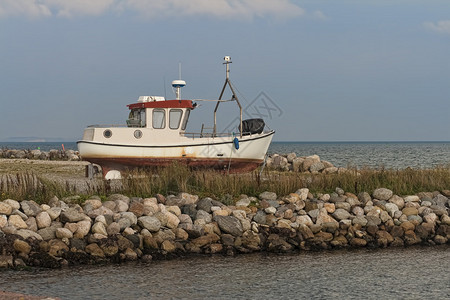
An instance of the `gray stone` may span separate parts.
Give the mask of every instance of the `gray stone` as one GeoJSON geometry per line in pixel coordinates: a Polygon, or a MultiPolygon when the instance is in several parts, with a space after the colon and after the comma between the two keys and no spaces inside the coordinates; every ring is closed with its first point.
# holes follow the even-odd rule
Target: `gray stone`
{"type": "Polygon", "coordinates": [[[26,223],[28,228],[26,228],[33,231],[37,231],[38,230],[37,221],[36,223],[36,219],[35,217],[31,217],[29,218],[24,222],[26,223]]]}
{"type": "Polygon", "coordinates": [[[349,212],[350,212],[351,206],[351,204],[347,202],[336,202],[335,207],[337,209],[343,209],[349,212]]]}
{"type": "Polygon", "coordinates": [[[365,216],[355,216],[357,217],[353,218],[352,222],[354,225],[358,225],[365,226],[367,225],[368,221],[365,216]]]}
{"type": "Polygon", "coordinates": [[[207,197],[202,199],[197,202],[197,210],[202,210],[208,213],[211,213],[211,208],[213,205],[213,201],[212,199],[207,197]]]}
{"type": "Polygon", "coordinates": [[[2,202],[0,202],[0,213],[1,215],[5,215],[9,216],[12,212],[13,210],[13,206],[12,208],[9,204],[2,202]]]}
{"type": "Polygon", "coordinates": [[[52,221],[49,215],[46,211],[45,211],[38,213],[35,219],[36,219],[37,226],[40,230],[42,228],[49,227],[50,226],[52,221]]]}
{"type": "Polygon", "coordinates": [[[214,219],[217,223],[219,227],[223,232],[231,234],[234,236],[241,236],[243,232],[243,230],[240,220],[233,216],[215,216],[214,219]]]}
{"type": "Polygon", "coordinates": [[[278,155],[272,158],[272,167],[276,169],[281,170],[287,171],[288,170],[288,166],[289,162],[288,162],[287,158],[286,158],[282,156],[278,155]]]}
{"type": "Polygon", "coordinates": [[[123,217],[125,218],[121,218],[115,222],[119,225],[120,231],[122,231],[127,228],[131,226],[131,222],[130,219],[123,217]]]}
{"type": "Polygon", "coordinates": [[[373,216],[366,216],[367,222],[368,220],[367,226],[373,226],[371,225],[377,226],[381,224],[381,219],[379,217],[373,216]]]}
{"type": "Polygon", "coordinates": [[[29,201],[23,200],[25,201],[20,202],[22,210],[27,216],[35,216],[42,211],[42,210],[39,205],[35,202],[33,201],[29,201]]]}
{"type": "MultiPolygon", "coordinates": [[[[179,195],[178,193],[178,198],[179,198],[183,201],[183,205],[196,204],[198,203],[199,197],[196,195],[192,195],[188,193],[180,193],[179,195]]],[[[169,206],[171,205],[166,202],[166,205],[169,206]]]]}
{"type": "Polygon", "coordinates": [[[21,207],[19,202],[15,200],[9,199],[7,199],[2,202],[5,203],[12,207],[13,210],[16,209],[18,210],[21,207]]]}
{"type": "Polygon", "coordinates": [[[313,157],[308,157],[304,159],[300,168],[300,171],[303,172],[308,172],[311,166],[316,163],[321,161],[319,160],[321,159],[317,159],[313,157]]]}
{"type": "Polygon", "coordinates": [[[336,167],[327,167],[321,171],[323,172],[321,173],[328,174],[334,174],[338,172],[338,168],[336,167]]]}
{"type": "Polygon", "coordinates": [[[193,222],[190,216],[186,214],[182,214],[178,217],[180,221],[180,223],[194,224],[193,223],[193,222]]]}
{"type": "Polygon", "coordinates": [[[390,199],[393,195],[393,193],[391,190],[384,188],[377,188],[373,193],[373,197],[380,200],[384,200],[386,201],[390,199]]]}
{"type": "Polygon", "coordinates": [[[268,214],[275,214],[277,210],[276,209],[275,207],[271,206],[267,207],[264,211],[268,214]]]}
{"type": "Polygon", "coordinates": [[[36,232],[41,236],[43,240],[47,241],[56,238],[56,227],[51,226],[51,227],[42,228],[36,232]]]}
{"type": "Polygon", "coordinates": [[[308,196],[309,190],[308,188],[300,188],[302,189],[298,189],[295,193],[299,195],[300,196],[300,200],[306,201],[308,196]]]}
{"type": "Polygon", "coordinates": [[[354,208],[353,206],[352,213],[356,216],[364,216],[364,209],[359,206],[355,206],[354,208]]]}
{"type": "Polygon", "coordinates": [[[405,203],[404,199],[396,195],[393,195],[389,200],[389,202],[395,204],[398,208],[400,210],[404,208],[405,204],[405,203]]]}
{"type": "Polygon", "coordinates": [[[292,163],[292,167],[294,172],[298,172],[301,171],[301,167],[303,163],[304,159],[305,158],[298,157],[294,159],[293,159],[292,163]]]}
{"type": "Polygon", "coordinates": [[[269,192],[268,191],[261,193],[259,196],[259,198],[262,200],[276,200],[277,198],[277,197],[276,193],[272,192],[269,192]]]}
{"type": "Polygon", "coordinates": [[[310,216],[306,215],[302,215],[304,216],[298,216],[296,220],[296,222],[300,225],[312,226],[313,224],[312,220],[311,220],[310,216]]]}
{"type": "Polygon", "coordinates": [[[290,163],[292,163],[295,158],[297,157],[296,154],[297,153],[292,153],[294,152],[290,153],[289,153],[286,158],[288,159],[286,160],[290,163]]]}
{"type": "Polygon", "coordinates": [[[180,222],[179,218],[174,214],[170,212],[166,211],[164,214],[166,217],[166,221],[167,219],[165,226],[166,226],[171,229],[173,229],[177,228],[180,222]]]}
{"type": "Polygon", "coordinates": [[[404,197],[404,201],[407,202],[420,202],[420,198],[418,196],[414,195],[412,195],[404,197]]]}
{"type": "Polygon", "coordinates": [[[267,224],[267,216],[265,212],[260,210],[259,209],[253,218],[253,222],[254,221],[258,224],[263,224],[263,225],[267,224]]]}
{"type": "Polygon", "coordinates": [[[71,223],[80,221],[85,219],[86,215],[82,213],[81,213],[75,208],[70,208],[66,210],[61,212],[60,217],[61,222],[65,222],[63,223],[69,222],[71,223]]]}
{"type": "Polygon", "coordinates": [[[0,215],[0,229],[5,226],[7,226],[8,222],[8,220],[6,215],[0,215]]]}
{"type": "Polygon", "coordinates": [[[112,223],[108,225],[107,230],[107,234],[110,235],[114,235],[120,233],[120,229],[121,229],[119,224],[116,222],[112,222],[112,223]]]}
{"type": "Polygon", "coordinates": [[[450,200],[446,197],[442,195],[438,195],[432,199],[435,204],[442,207],[445,207],[446,205],[449,201],[450,200]]]}
{"type": "Polygon", "coordinates": [[[365,204],[366,206],[366,203],[372,200],[370,195],[366,192],[362,192],[358,194],[358,198],[364,206],[365,204]]]}
{"type": "MultiPolygon", "coordinates": [[[[107,215],[114,215],[114,212],[109,208],[104,205],[100,207],[101,208],[91,210],[88,214],[89,217],[95,219],[97,216],[102,215],[106,216],[107,215]]],[[[114,203],[114,207],[115,207],[115,203],[113,202],[111,203],[114,203]]]]}
{"type": "Polygon", "coordinates": [[[212,215],[205,211],[200,209],[200,210],[197,211],[196,218],[195,218],[196,220],[201,219],[205,220],[206,223],[210,223],[212,220],[212,215]]]}
{"type": "MultiPolygon", "coordinates": [[[[116,200],[114,201],[116,205],[115,204],[114,210],[118,212],[124,212],[128,211],[129,207],[129,205],[126,201],[120,200],[116,200]]],[[[98,207],[94,207],[94,209],[98,209],[101,205],[98,207]]]]}
{"type": "Polygon", "coordinates": [[[33,238],[39,240],[43,240],[41,236],[37,233],[33,231],[26,229],[19,229],[21,230],[17,230],[15,234],[19,235],[20,236],[25,240],[29,238],[33,238]]]}
{"type": "Polygon", "coordinates": [[[65,228],[56,228],[55,234],[57,238],[61,239],[66,238],[70,239],[73,238],[73,234],[69,229],[65,228]]]}
{"type": "Polygon", "coordinates": [[[120,194],[113,194],[109,196],[107,200],[110,201],[115,202],[116,200],[123,201],[128,204],[129,204],[130,200],[130,198],[124,195],[120,194]]]}
{"type": "Polygon", "coordinates": [[[318,172],[322,171],[325,167],[323,163],[321,162],[317,162],[313,164],[312,164],[309,169],[311,173],[312,172],[318,172]]]}
{"type": "Polygon", "coordinates": [[[395,204],[390,202],[385,204],[386,211],[392,216],[394,216],[395,212],[399,210],[398,206],[395,204]]]}
{"type": "Polygon", "coordinates": [[[319,213],[319,209],[313,209],[309,211],[308,210],[308,215],[312,218],[316,219],[318,217],[319,213]]]}
{"type": "Polygon", "coordinates": [[[151,232],[155,232],[159,231],[161,227],[161,223],[159,219],[155,217],[151,216],[143,216],[138,218],[138,222],[139,226],[148,230],[151,232]]]}
{"type": "Polygon", "coordinates": [[[243,198],[236,202],[236,205],[237,207],[240,206],[248,207],[249,206],[251,202],[250,198],[243,198]]]}
{"type": "Polygon", "coordinates": [[[18,229],[26,229],[28,228],[27,225],[23,219],[18,215],[10,215],[8,219],[8,223],[9,225],[14,227],[18,229]]]}
{"type": "Polygon", "coordinates": [[[53,220],[57,219],[60,215],[62,210],[61,209],[60,207],[51,207],[50,209],[46,210],[46,211],[52,220],[53,220]]]}
{"type": "Polygon", "coordinates": [[[349,219],[351,215],[350,214],[347,210],[340,208],[339,208],[335,210],[335,211],[332,215],[333,217],[339,221],[346,219],[349,219]]]}
{"type": "Polygon", "coordinates": [[[121,215],[122,218],[126,218],[129,219],[130,223],[130,225],[136,225],[137,223],[137,218],[135,214],[131,212],[122,212],[121,215]]]}
{"type": "Polygon", "coordinates": [[[417,215],[409,215],[407,219],[409,221],[413,223],[414,224],[421,224],[423,221],[422,217],[421,217],[417,215]]]}

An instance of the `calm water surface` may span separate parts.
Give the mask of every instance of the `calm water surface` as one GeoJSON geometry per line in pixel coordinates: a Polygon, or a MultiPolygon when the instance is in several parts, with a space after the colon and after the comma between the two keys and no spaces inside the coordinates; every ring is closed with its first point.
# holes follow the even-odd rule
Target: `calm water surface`
{"type": "Polygon", "coordinates": [[[0,289],[43,296],[57,296],[63,299],[389,299],[450,299],[450,249],[447,245],[438,247],[421,247],[375,250],[309,252],[289,255],[267,255],[255,254],[232,257],[215,256],[211,257],[199,257],[147,263],[130,263],[118,265],[75,267],[59,270],[5,271],[0,273],[0,289]]]}
{"type": "MultiPolygon", "coordinates": [[[[409,167],[416,168],[429,168],[446,165],[450,165],[450,142],[274,142],[270,145],[268,153],[271,154],[276,153],[283,154],[294,152],[299,156],[307,156],[315,154],[339,167],[355,166],[360,167],[382,167],[400,169],[409,167]]],[[[5,143],[0,143],[0,148],[17,149],[39,149],[46,151],[53,149],[62,149],[62,143],[66,149],[78,150],[75,142],[53,143],[54,142],[38,143],[5,143]]]]}
{"type": "Polygon", "coordinates": [[[355,166],[360,167],[382,167],[400,169],[409,167],[416,168],[429,168],[450,165],[450,142],[320,142],[309,143],[307,142],[273,142],[269,149],[269,153],[289,153],[293,152],[300,156],[307,156],[315,154],[339,167],[355,166]]]}

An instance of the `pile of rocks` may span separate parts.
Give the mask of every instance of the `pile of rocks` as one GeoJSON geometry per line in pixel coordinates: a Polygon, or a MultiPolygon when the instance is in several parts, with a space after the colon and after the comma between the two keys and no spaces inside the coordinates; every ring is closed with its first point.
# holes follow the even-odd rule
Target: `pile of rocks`
{"type": "Polygon", "coordinates": [[[4,149],[0,149],[0,158],[32,159],[39,160],[61,160],[76,161],[80,160],[80,157],[78,151],[70,150],[65,150],[65,151],[53,149],[49,151],[42,151],[38,149],[32,150],[20,150],[4,149]]]}
{"type": "Polygon", "coordinates": [[[229,255],[259,251],[282,252],[353,247],[372,247],[405,246],[420,244],[432,245],[449,243],[450,235],[449,199],[450,191],[427,193],[401,197],[384,188],[376,189],[372,195],[361,193],[357,196],[337,188],[334,193],[313,195],[305,187],[281,198],[272,192],[263,192],[258,198],[242,195],[235,205],[229,206],[209,198],[203,198],[185,193],[167,196],[157,195],[152,198],[131,198],[118,194],[111,195],[104,203],[97,196],[87,200],[82,204],[70,204],[74,198],[61,201],[55,197],[46,204],[39,205],[33,201],[17,201],[9,199],[0,202],[0,267],[34,266],[57,267],[64,265],[127,261],[140,259],[149,260],[193,253],[221,253],[229,255]]]}
{"type": "Polygon", "coordinates": [[[288,171],[310,173],[315,174],[322,173],[327,174],[340,173],[347,172],[347,169],[335,167],[333,164],[327,161],[323,160],[317,155],[299,157],[294,153],[290,153],[286,155],[274,154],[269,156],[266,160],[266,166],[270,169],[281,171],[288,171]]]}

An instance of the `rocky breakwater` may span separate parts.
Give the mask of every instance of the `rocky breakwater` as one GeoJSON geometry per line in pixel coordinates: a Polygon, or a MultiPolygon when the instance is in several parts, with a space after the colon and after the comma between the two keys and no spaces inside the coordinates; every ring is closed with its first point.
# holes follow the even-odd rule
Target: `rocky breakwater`
{"type": "Polygon", "coordinates": [[[285,196],[278,196],[272,192],[263,192],[258,198],[242,195],[235,205],[227,205],[209,198],[201,199],[197,196],[184,193],[165,197],[161,195],[151,198],[131,198],[118,194],[111,195],[104,203],[97,197],[93,197],[82,204],[69,204],[54,197],[46,204],[39,205],[33,201],[17,201],[9,199],[0,202],[0,267],[38,266],[55,268],[66,265],[158,259],[191,254],[210,254],[219,253],[230,255],[260,251],[280,252],[359,247],[376,247],[448,244],[450,236],[449,197],[450,191],[427,193],[401,197],[384,188],[377,189],[371,194],[361,193],[357,196],[337,188],[334,193],[313,195],[305,187],[285,196]]]}
{"type": "Polygon", "coordinates": [[[315,174],[322,173],[326,174],[343,173],[348,171],[348,169],[340,167],[341,168],[336,167],[331,163],[327,161],[323,160],[317,155],[305,156],[299,157],[294,153],[287,154],[273,154],[267,157],[266,164],[269,169],[280,171],[289,171],[307,173],[315,174]]]}
{"type": "Polygon", "coordinates": [[[33,150],[22,150],[4,149],[0,149],[0,158],[19,159],[23,159],[46,160],[61,160],[76,161],[80,160],[80,157],[78,151],[71,150],[67,150],[63,151],[62,150],[52,149],[49,151],[42,151],[37,149],[33,150]]]}

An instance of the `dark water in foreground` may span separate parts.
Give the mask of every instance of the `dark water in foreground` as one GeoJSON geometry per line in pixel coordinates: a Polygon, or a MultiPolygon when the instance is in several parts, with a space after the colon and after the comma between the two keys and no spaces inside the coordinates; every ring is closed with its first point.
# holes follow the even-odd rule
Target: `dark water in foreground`
{"type": "MultiPolygon", "coordinates": [[[[294,152],[299,156],[307,156],[315,154],[339,167],[355,166],[360,167],[384,167],[388,168],[401,169],[409,167],[416,168],[429,168],[446,165],[450,165],[450,142],[273,142],[270,146],[268,152],[270,154],[276,153],[283,154],[294,152]]],[[[4,143],[0,143],[0,148],[17,149],[39,149],[46,151],[53,149],[62,149],[62,143],[66,149],[78,150],[75,142],[53,143],[54,142],[38,143],[4,143]]]]}
{"type": "Polygon", "coordinates": [[[255,254],[232,257],[215,256],[211,257],[198,257],[148,263],[130,263],[118,265],[75,267],[59,270],[9,271],[0,272],[0,288],[4,290],[44,296],[57,296],[63,299],[450,299],[450,249],[447,245],[437,247],[421,247],[374,250],[307,252],[289,255],[269,255],[255,254]]]}

